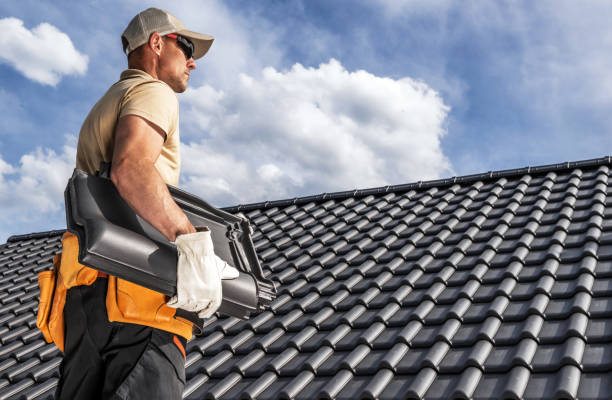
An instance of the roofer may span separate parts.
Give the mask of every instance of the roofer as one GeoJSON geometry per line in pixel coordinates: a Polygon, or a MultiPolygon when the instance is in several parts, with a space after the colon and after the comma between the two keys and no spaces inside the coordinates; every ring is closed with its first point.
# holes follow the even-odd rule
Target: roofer
{"type": "Polygon", "coordinates": [[[176,94],[186,91],[191,71],[196,68],[195,61],[209,50],[214,37],[190,31],[175,17],[164,10],[149,8],[134,17],[121,36],[129,68],[121,73],[120,78],[93,107],[82,126],[78,141],[76,167],[91,174],[95,173],[103,162],[112,164],[110,177],[122,197],[137,213],[177,246],[179,256],[177,268],[177,295],[170,300],[162,294],[81,265],[77,261],[78,245],[76,237],[67,232],[62,239],[62,254],[54,260],[57,276],[54,286],[48,286],[41,277],[41,298],[37,323],[48,340],[53,340],[64,352],[56,399],[181,399],[185,379],[184,365],[186,341],[192,337],[192,323],[174,315],[177,308],[197,312],[200,318],[210,317],[221,304],[221,279],[236,278],[238,271],[214,255],[209,230],[197,231],[171,197],[166,184],[178,185],[180,163],[179,150],[179,106],[176,94]]]}

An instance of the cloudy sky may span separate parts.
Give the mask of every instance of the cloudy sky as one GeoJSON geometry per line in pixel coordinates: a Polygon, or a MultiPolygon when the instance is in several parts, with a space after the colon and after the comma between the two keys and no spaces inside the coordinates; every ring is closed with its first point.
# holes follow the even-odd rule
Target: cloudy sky
{"type": "Polygon", "coordinates": [[[64,228],[63,190],[74,165],[76,143],[80,125],[93,104],[119,76],[126,65],[119,36],[133,15],[150,5],[168,9],[193,30],[215,35],[213,47],[192,75],[189,91],[180,95],[183,171],[180,186],[219,206],[233,205],[505,169],[595,158],[611,154],[612,102],[612,3],[601,1],[528,1],[358,0],[174,1],[52,1],[23,0],[0,3],[0,227],[0,244],[10,235],[64,228]]]}

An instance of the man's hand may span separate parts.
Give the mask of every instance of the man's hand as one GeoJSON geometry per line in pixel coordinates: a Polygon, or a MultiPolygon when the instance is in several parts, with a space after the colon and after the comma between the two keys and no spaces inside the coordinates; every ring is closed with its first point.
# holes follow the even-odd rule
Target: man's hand
{"type": "Polygon", "coordinates": [[[156,125],[138,116],[128,115],[119,119],[116,129],[111,172],[111,179],[117,188],[121,196],[130,206],[134,211],[159,231],[170,241],[174,241],[178,234],[197,232],[184,213],[174,201],[170,194],[166,185],[155,167],[155,163],[161,152],[166,133],[156,125]]]}
{"type": "Polygon", "coordinates": [[[239,271],[215,255],[210,230],[206,228],[200,228],[201,230],[195,233],[179,235],[176,239],[176,244],[178,252],[177,275],[177,294],[170,299],[167,305],[171,307],[178,308],[197,313],[200,318],[207,318],[213,315],[221,305],[222,297],[222,279],[233,279],[239,276],[239,271]]]}

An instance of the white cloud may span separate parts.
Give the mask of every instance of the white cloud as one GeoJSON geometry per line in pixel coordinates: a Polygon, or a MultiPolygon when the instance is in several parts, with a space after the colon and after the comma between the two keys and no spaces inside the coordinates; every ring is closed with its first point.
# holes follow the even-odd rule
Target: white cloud
{"type": "Polygon", "coordinates": [[[16,18],[9,17],[0,19],[0,45],[3,49],[0,53],[0,61],[11,65],[26,77],[39,83],[54,86],[58,83],[63,75],[71,74],[84,75],[87,69],[88,61],[88,56],[80,53],[75,48],[69,36],[48,23],[42,23],[31,30],[25,28],[22,21],[16,18]]]}
{"type": "Polygon", "coordinates": [[[49,229],[60,229],[65,227],[64,206],[63,193],[68,179],[72,173],[75,163],[76,145],[74,136],[66,136],[66,142],[60,154],[50,149],[37,148],[32,152],[22,156],[18,165],[10,165],[0,157],[0,221],[0,243],[4,242],[8,235],[27,233],[49,229]]]}
{"type": "MultiPolygon", "coordinates": [[[[612,11],[612,2],[594,2],[578,3],[566,0],[521,1],[509,2],[482,2],[476,1],[454,2],[447,0],[376,0],[365,4],[376,4],[388,19],[387,23],[392,27],[396,24],[409,25],[420,18],[429,22],[427,29],[415,29],[410,31],[411,37],[418,41],[427,39],[437,47],[439,54],[427,55],[436,58],[436,64],[444,66],[451,62],[450,57],[456,57],[458,47],[474,58],[474,62],[486,63],[488,73],[504,81],[491,87],[492,91],[506,84],[511,88],[508,94],[514,101],[525,103],[538,117],[543,116],[549,122],[555,118],[564,123],[570,109],[593,106],[609,107],[612,102],[612,60],[608,50],[612,45],[612,33],[609,28],[609,16],[612,11]]],[[[444,76],[442,84],[452,82],[456,77],[444,76]]],[[[454,71],[443,71],[449,76],[454,71]]]]}
{"type": "Polygon", "coordinates": [[[451,167],[440,146],[440,139],[445,133],[445,119],[449,110],[438,94],[425,84],[408,78],[394,79],[379,77],[362,70],[349,72],[337,61],[333,59],[315,68],[306,68],[298,63],[285,72],[266,67],[258,78],[243,73],[234,88],[221,91],[207,85],[187,91],[182,99],[182,124],[205,134],[204,139],[183,145],[183,186],[217,205],[226,205],[348,189],[403,183],[422,179],[437,178],[449,172],[451,167]]]}
{"type": "Polygon", "coordinates": [[[453,138],[447,142],[454,163],[460,174],[473,172],[462,161],[466,154],[488,170],[508,168],[514,165],[530,165],[599,157],[605,154],[612,143],[610,134],[612,97],[612,58],[609,50],[612,46],[612,32],[609,28],[609,17],[612,12],[612,2],[579,2],[564,0],[493,2],[474,1],[452,2],[444,0],[377,0],[363,2],[383,16],[387,33],[405,33],[408,49],[421,48],[417,55],[419,70],[411,70],[411,76],[422,76],[428,84],[441,91],[446,102],[454,107],[450,120],[453,138]]]}

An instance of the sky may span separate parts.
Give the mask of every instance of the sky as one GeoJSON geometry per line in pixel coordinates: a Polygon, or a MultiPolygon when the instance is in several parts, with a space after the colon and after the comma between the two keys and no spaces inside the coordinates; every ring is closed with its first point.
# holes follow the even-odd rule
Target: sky
{"type": "Polygon", "coordinates": [[[272,0],[260,1],[180,0],[169,3],[158,1],[57,1],[22,0],[0,3],[0,227],[0,244],[12,235],[65,228],[63,191],[74,167],[79,128],[90,109],[128,65],[121,48],[120,34],[135,14],[151,5],[167,9],[193,30],[215,36],[213,46],[191,74],[189,90],[179,95],[182,165],[180,186],[218,207],[465,175],[490,171],[596,158],[611,155],[612,101],[612,2],[548,0],[530,1],[362,0],[272,0]]]}

